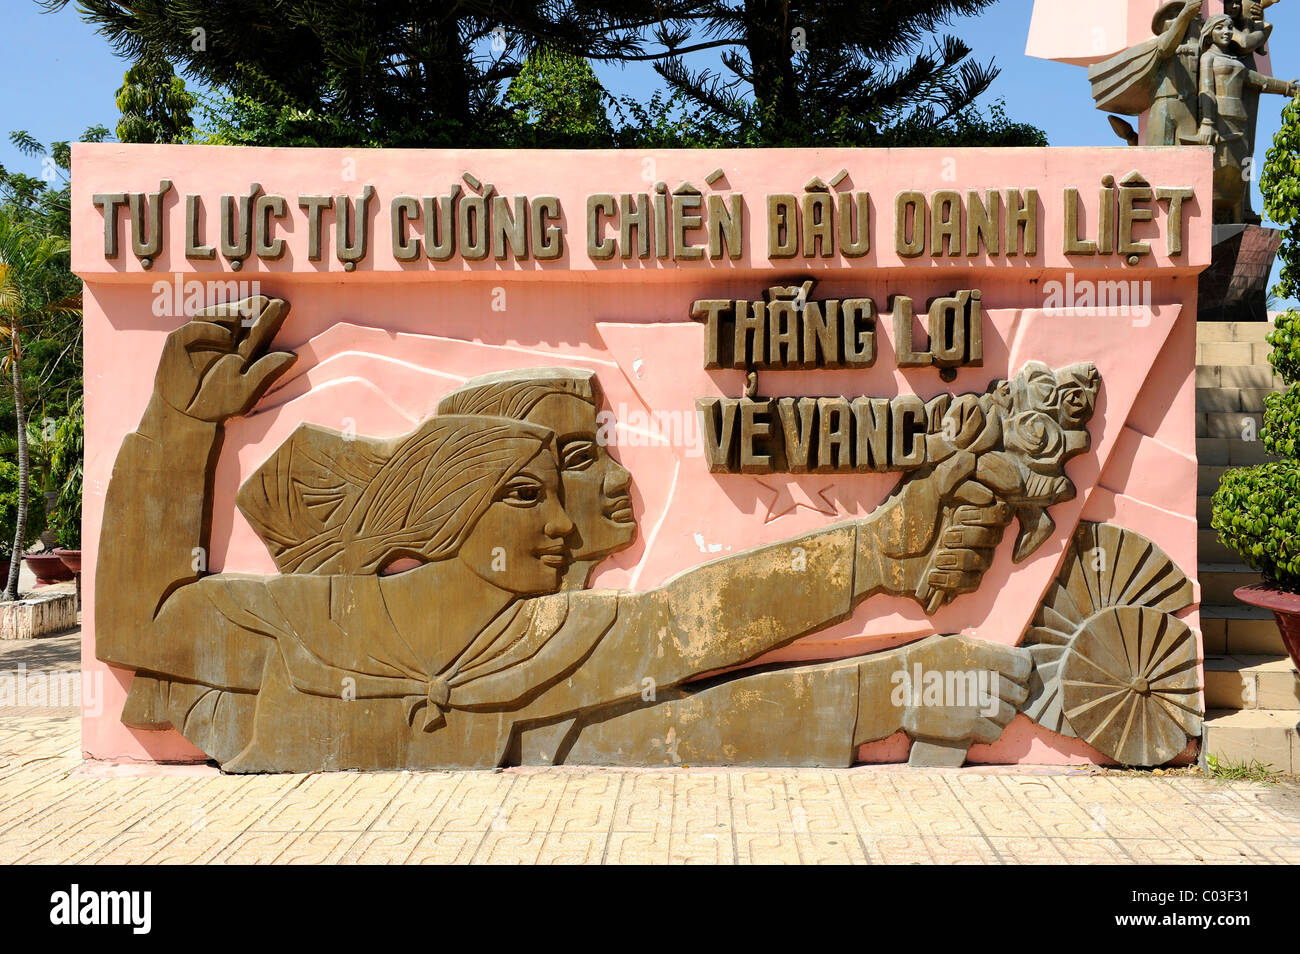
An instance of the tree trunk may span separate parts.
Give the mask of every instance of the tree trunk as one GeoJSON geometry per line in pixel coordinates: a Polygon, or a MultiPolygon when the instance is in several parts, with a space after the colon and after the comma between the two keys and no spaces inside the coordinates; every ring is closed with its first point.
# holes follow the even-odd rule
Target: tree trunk
{"type": "MultiPolygon", "coordinates": [[[[18,596],[18,580],[22,564],[23,542],[25,536],[28,500],[29,456],[22,385],[20,352],[16,342],[11,357],[11,367],[17,429],[19,480],[15,538],[13,544],[9,574],[4,595],[6,601],[16,600],[18,596]]],[[[16,339],[17,328],[11,329],[16,339]]]]}
{"type": "Polygon", "coordinates": [[[800,126],[802,118],[796,78],[792,60],[794,53],[791,33],[794,25],[789,22],[789,0],[746,0],[745,9],[746,34],[745,40],[753,78],[752,84],[756,101],[765,111],[761,117],[768,140],[781,140],[791,135],[800,126]]]}

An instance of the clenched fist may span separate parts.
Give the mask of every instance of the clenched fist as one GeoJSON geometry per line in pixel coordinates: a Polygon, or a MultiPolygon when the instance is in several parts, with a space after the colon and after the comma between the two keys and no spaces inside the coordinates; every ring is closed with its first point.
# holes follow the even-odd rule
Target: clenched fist
{"type": "Polygon", "coordinates": [[[207,308],[195,314],[190,322],[168,335],[156,375],[155,393],[165,404],[189,418],[214,423],[247,413],[272,383],[297,359],[295,353],[265,351],[290,310],[286,302],[260,296],[207,308]]]}

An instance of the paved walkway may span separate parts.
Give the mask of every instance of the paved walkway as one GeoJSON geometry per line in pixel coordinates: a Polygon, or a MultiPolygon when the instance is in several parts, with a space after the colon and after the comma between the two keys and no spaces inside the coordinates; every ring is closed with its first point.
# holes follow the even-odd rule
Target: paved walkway
{"type": "MultiPolygon", "coordinates": [[[[1201,777],[1051,768],[916,770],[893,766],[830,771],[522,769],[508,771],[247,776],[225,776],[205,766],[154,770],[81,764],[78,719],[68,710],[0,710],[0,863],[383,862],[428,863],[830,862],[835,863],[1300,863],[1300,783],[1223,782],[1201,777]]],[[[34,669],[75,661],[76,635],[21,644],[0,643],[0,669],[11,669],[22,658],[34,669]]]]}

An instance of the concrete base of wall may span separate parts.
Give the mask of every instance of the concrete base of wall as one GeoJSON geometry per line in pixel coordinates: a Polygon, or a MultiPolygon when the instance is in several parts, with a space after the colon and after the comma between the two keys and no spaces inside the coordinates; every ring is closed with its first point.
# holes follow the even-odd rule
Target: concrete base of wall
{"type": "Polygon", "coordinates": [[[59,592],[47,594],[35,594],[13,602],[0,602],[0,639],[14,640],[31,639],[72,629],[77,627],[77,597],[75,593],[59,592]]]}

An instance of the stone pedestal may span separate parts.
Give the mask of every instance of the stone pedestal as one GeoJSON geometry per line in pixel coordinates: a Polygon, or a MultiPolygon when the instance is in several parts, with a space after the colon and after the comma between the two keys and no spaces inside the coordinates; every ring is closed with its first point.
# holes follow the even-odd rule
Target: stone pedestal
{"type": "Polygon", "coordinates": [[[35,638],[77,628],[77,594],[67,592],[46,594],[37,594],[11,602],[0,602],[0,639],[14,640],[35,638]]]}
{"type": "Polygon", "coordinates": [[[1274,259],[1280,245],[1281,234],[1278,230],[1254,225],[1216,225],[1213,229],[1212,264],[1199,277],[1198,302],[1198,321],[1268,321],[1267,296],[1269,280],[1274,259]]]}

